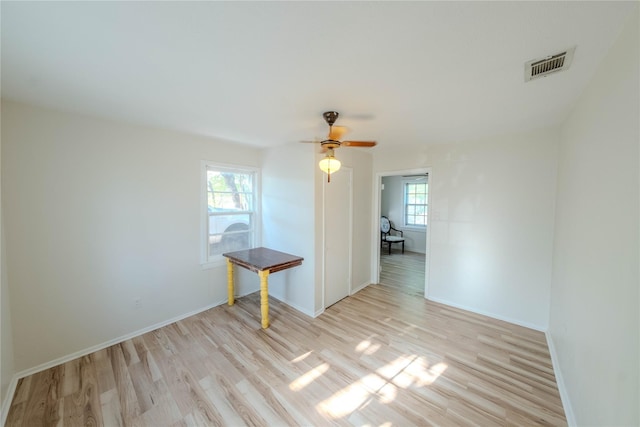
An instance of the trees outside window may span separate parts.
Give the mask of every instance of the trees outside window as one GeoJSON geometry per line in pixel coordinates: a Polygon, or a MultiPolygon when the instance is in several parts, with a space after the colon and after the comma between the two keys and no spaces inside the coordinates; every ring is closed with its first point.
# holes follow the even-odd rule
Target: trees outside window
{"type": "Polygon", "coordinates": [[[256,170],[250,169],[224,167],[211,163],[205,163],[205,179],[207,207],[206,218],[206,262],[213,261],[220,258],[223,253],[246,249],[254,247],[257,214],[256,209],[257,196],[256,191],[256,170]]]}

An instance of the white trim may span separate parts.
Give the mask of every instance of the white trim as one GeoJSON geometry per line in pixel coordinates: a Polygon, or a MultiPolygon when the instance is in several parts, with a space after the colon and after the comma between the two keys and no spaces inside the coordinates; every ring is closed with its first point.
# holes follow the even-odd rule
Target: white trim
{"type": "Polygon", "coordinates": [[[360,285],[356,288],[351,290],[350,296],[355,294],[371,284],[370,282],[364,282],[364,283],[360,285]]]}
{"type": "Polygon", "coordinates": [[[15,392],[17,387],[17,383],[20,378],[18,374],[14,374],[8,387],[8,389],[3,402],[2,403],[1,413],[0,426],[5,426],[6,421],[9,410],[14,397],[15,392]]]}
{"type": "Polygon", "coordinates": [[[201,213],[200,216],[200,263],[203,270],[217,267],[227,262],[221,255],[208,258],[208,224],[209,219],[208,210],[208,189],[206,185],[207,177],[207,168],[209,167],[217,170],[238,173],[252,173],[254,177],[253,200],[254,209],[250,213],[253,222],[252,247],[259,247],[261,244],[261,202],[262,198],[261,191],[261,169],[254,166],[221,163],[213,161],[201,160],[200,163],[200,206],[201,213]]]}
{"type": "MultiPolygon", "coordinates": [[[[433,179],[432,167],[426,167],[424,168],[376,172],[374,180],[373,190],[372,223],[374,226],[372,229],[372,241],[376,243],[371,245],[371,256],[374,261],[371,265],[371,283],[379,283],[380,273],[380,228],[381,204],[382,178],[388,176],[409,175],[426,174],[428,182],[427,221],[432,217],[432,209],[433,179]]],[[[430,278],[430,261],[431,233],[426,233],[425,264],[424,298],[428,298],[428,293],[430,278]]]]}
{"type": "Polygon", "coordinates": [[[504,316],[499,315],[474,308],[458,304],[445,300],[439,298],[427,297],[428,300],[446,305],[474,313],[482,315],[506,322],[538,331],[543,332],[547,330],[542,326],[514,319],[504,316]]]}
{"type": "Polygon", "coordinates": [[[175,317],[141,329],[119,337],[61,357],[17,373],[17,380],[67,362],[120,343],[160,328],[192,316],[200,313],[228,302],[228,299],[223,300],[175,317]]]}
{"type": "Polygon", "coordinates": [[[201,199],[200,208],[201,212],[200,217],[200,239],[202,240],[200,243],[200,262],[203,267],[209,263],[208,256],[208,237],[203,240],[203,236],[207,236],[208,232],[208,227],[207,223],[208,219],[204,213],[204,212],[208,212],[208,189],[205,184],[207,180],[207,165],[209,162],[205,160],[201,160],[200,171],[200,201],[201,199]]]}
{"type": "Polygon", "coordinates": [[[407,212],[406,185],[409,184],[424,183],[427,187],[426,186],[427,204],[427,223],[429,219],[428,216],[428,204],[429,184],[428,175],[424,175],[424,177],[417,179],[411,179],[405,178],[401,180],[402,192],[402,224],[401,228],[418,231],[426,232],[426,223],[424,226],[407,224],[406,222],[407,218],[407,212]]]}
{"type": "Polygon", "coordinates": [[[307,316],[312,317],[312,318],[317,317],[317,314],[311,312],[306,309],[299,306],[284,299],[279,298],[275,295],[269,294],[269,297],[272,297],[285,304],[291,307],[307,316]]]}
{"type": "Polygon", "coordinates": [[[226,266],[226,261],[227,259],[221,256],[220,255],[220,259],[213,260],[205,263],[201,264],[201,268],[202,270],[206,270],[215,268],[224,267],[226,266]]]}
{"type": "Polygon", "coordinates": [[[427,224],[425,227],[426,238],[425,259],[425,282],[424,297],[427,298],[429,289],[431,265],[431,232],[429,232],[429,226],[432,216],[432,189],[435,188],[432,184],[434,182],[432,168],[430,167],[426,169],[428,187],[427,190],[427,224]]]}
{"type": "Polygon", "coordinates": [[[398,228],[403,231],[407,231],[421,233],[426,233],[427,229],[427,226],[402,226],[398,228]]]}
{"type": "Polygon", "coordinates": [[[568,425],[569,427],[577,426],[571,403],[564,381],[561,371],[560,365],[550,332],[545,330],[545,335],[552,362],[553,369],[558,389],[568,425]]]}

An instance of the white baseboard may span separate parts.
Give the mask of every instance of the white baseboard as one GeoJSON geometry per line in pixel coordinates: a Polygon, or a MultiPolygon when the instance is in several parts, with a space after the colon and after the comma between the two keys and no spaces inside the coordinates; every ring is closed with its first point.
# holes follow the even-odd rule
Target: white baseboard
{"type": "Polygon", "coordinates": [[[310,317],[317,317],[313,312],[299,306],[289,301],[284,298],[280,298],[279,296],[273,295],[269,292],[269,296],[274,298],[302,313],[310,317]]]}
{"type": "Polygon", "coordinates": [[[7,415],[17,387],[17,383],[20,379],[84,356],[130,339],[173,323],[220,305],[227,303],[227,299],[184,314],[130,333],[125,335],[90,347],[61,357],[25,370],[16,373],[13,377],[2,405],[2,412],[1,414],[0,427],[5,425],[7,415]]]}
{"type": "MultiPolygon", "coordinates": [[[[322,314],[326,309],[322,308],[314,312],[309,312],[309,311],[290,302],[277,296],[269,294],[272,296],[282,302],[297,310],[306,315],[313,318],[316,318],[322,314]]],[[[370,282],[366,282],[361,285],[355,289],[351,291],[350,295],[354,294],[361,290],[370,284],[370,282]]]]}
{"type": "MultiPolygon", "coordinates": [[[[184,314],[125,335],[71,354],[67,355],[15,374],[10,383],[1,407],[0,426],[4,426],[17,386],[17,382],[22,378],[103,349],[192,316],[217,306],[227,303],[227,299],[184,314]]],[[[484,312],[436,298],[426,298],[432,301],[501,320],[544,332],[546,338],[561,399],[567,420],[569,426],[577,426],[565,386],[555,348],[549,332],[542,329],[536,325],[529,324],[493,314],[484,312]]],[[[314,313],[309,313],[304,309],[288,302],[280,300],[297,310],[311,317],[317,317],[324,312],[323,308],[314,313]]],[[[365,288],[370,283],[366,282],[352,291],[352,295],[365,288]]]]}
{"type": "Polygon", "coordinates": [[[17,387],[17,383],[20,379],[84,356],[122,342],[181,320],[220,305],[227,303],[227,299],[184,314],[130,333],[125,335],[87,348],[61,357],[14,374],[3,402],[2,403],[0,426],[4,427],[10,406],[14,396],[17,387]]]}
{"type": "Polygon", "coordinates": [[[567,420],[568,426],[573,427],[577,425],[565,384],[557,355],[550,332],[546,330],[545,334],[552,362],[553,369],[565,414],[567,420]]]}
{"type": "Polygon", "coordinates": [[[371,284],[371,282],[365,282],[351,291],[350,295],[353,295],[360,291],[371,284]]]}
{"type": "Polygon", "coordinates": [[[19,379],[18,375],[16,373],[12,378],[7,391],[4,399],[2,403],[0,419],[0,426],[4,427],[6,422],[7,417],[10,407],[13,398],[17,387],[17,383],[19,379]]]}
{"type": "Polygon", "coordinates": [[[25,377],[84,356],[130,339],[173,323],[184,319],[228,302],[226,299],[198,309],[155,324],[130,333],[125,335],[90,347],[64,356],[20,372],[15,375],[18,380],[25,377]]]}
{"type": "Polygon", "coordinates": [[[452,303],[449,301],[430,297],[426,299],[436,302],[493,318],[542,332],[545,334],[546,339],[552,362],[555,377],[568,426],[573,427],[577,425],[565,384],[557,355],[551,336],[548,330],[537,325],[508,318],[461,305],[452,303]]]}
{"type": "Polygon", "coordinates": [[[431,297],[427,297],[428,300],[446,305],[489,317],[499,320],[505,321],[513,324],[542,332],[546,332],[546,328],[538,325],[499,315],[489,312],[482,311],[475,308],[469,307],[451,302],[446,300],[431,297]]]}

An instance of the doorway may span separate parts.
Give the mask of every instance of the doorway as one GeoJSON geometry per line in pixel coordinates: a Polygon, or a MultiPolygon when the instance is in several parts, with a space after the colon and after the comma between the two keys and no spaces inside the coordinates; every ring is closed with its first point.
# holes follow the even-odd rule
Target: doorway
{"type": "Polygon", "coordinates": [[[324,308],[329,307],[349,295],[351,290],[352,240],[352,169],[344,166],[339,173],[331,174],[331,183],[323,182],[324,228],[324,308]]]}
{"type": "Polygon", "coordinates": [[[428,292],[430,235],[428,225],[429,213],[431,209],[431,193],[428,189],[433,180],[430,168],[378,173],[376,177],[375,205],[377,213],[374,223],[377,227],[374,231],[377,243],[374,257],[375,261],[373,275],[377,283],[393,287],[406,293],[426,297],[428,292]],[[393,233],[404,238],[404,253],[400,244],[393,244],[391,248],[381,242],[380,229],[380,216],[386,216],[398,231],[393,233]]]}

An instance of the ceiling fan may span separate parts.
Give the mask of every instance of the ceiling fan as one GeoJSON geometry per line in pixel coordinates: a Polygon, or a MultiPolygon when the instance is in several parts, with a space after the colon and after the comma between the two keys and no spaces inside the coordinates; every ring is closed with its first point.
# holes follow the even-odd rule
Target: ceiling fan
{"type": "Polygon", "coordinates": [[[302,141],[305,142],[312,142],[321,144],[322,150],[326,155],[319,163],[320,169],[327,174],[330,183],[330,174],[339,170],[341,165],[340,161],[335,158],[334,149],[344,146],[359,147],[372,147],[376,145],[376,141],[359,141],[341,140],[342,136],[346,133],[347,129],[342,126],[333,126],[340,114],[335,111],[328,111],[323,113],[323,117],[329,126],[329,132],[326,139],[319,141],[302,141]]]}

